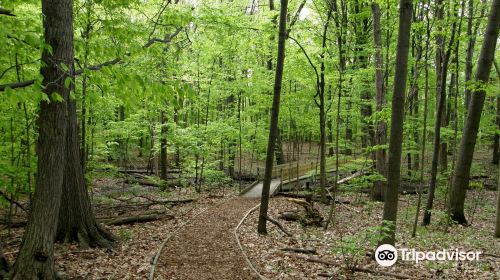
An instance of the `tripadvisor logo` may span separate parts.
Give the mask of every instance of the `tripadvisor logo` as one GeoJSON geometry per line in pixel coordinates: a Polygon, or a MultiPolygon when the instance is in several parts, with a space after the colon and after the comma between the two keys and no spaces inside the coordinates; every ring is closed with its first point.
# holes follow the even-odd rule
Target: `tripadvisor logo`
{"type": "Polygon", "coordinates": [[[482,252],[476,251],[464,251],[457,249],[450,249],[452,250],[445,249],[437,251],[418,251],[414,249],[403,248],[397,249],[393,246],[389,244],[382,244],[376,250],[375,255],[375,259],[379,265],[386,267],[391,266],[395,264],[399,255],[401,260],[406,261],[411,261],[418,263],[422,261],[477,261],[482,252]]]}
{"type": "Polygon", "coordinates": [[[394,265],[396,263],[398,254],[396,248],[393,246],[389,244],[384,244],[379,246],[376,250],[375,254],[375,258],[378,264],[385,267],[394,265]]]}

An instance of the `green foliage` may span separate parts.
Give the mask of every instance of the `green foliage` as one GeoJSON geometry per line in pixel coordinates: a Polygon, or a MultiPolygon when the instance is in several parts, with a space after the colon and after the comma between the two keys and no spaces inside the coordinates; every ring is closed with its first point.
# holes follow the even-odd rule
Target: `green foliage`
{"type": "Polygon", "coordinates": [[[355,268],[364,258],[366,254],[366,249],[373,249],[383,238],[387,237],[388,225],[381,225],[383,226],[369,227],[357,233],[352,235],[342,237],[339,244],[332,248],[332,251],[337,254],[342,254],[346,268],[351,269],[355,268]]]}

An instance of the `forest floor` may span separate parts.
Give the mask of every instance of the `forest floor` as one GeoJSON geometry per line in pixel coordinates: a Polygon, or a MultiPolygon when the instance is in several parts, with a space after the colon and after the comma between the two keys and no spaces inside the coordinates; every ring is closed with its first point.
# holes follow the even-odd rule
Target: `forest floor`
{"type": "MultiPolygon", "coordinates": [[[[190,188],[180,189],[168,192],[149,186],[130,185],[122,178],[104,174],[99,178],[93,180],[92,193],[96,217],[101,218],[131,216],[154,212],[158,213],[159,219],[154,221],[113,226],[109,225],[104,226],[121,240],[113,250],[98,248],[83,249],[76,244],[55,244],[55,261],[57,270],[68,279],[119,279],[123,280],[148,279],[154,258],[164,240],[172,233],[199,214],[203,212],[196,221],[204,221],[218,225],[218,229],[233,227],[232,220],[226,220],[223,216],[218,220],[213,219],[216,212],[230,210],[216,207],[235,200],[236,192],[224,190],[224,194],[215,192],[198,195],[190,188]],[[157,203],[164,200],[173,201],[172,203],[157,203]],[[184,200],[188,203],[174,203],[184,200]]],[[[3,248],[7,259],[10,263],[14,262],[22,240],[24,229],[19,226],[10,230],[4,229],[1,235],[3,248]]],[[[18,215],[14,216],[14,221],[26,221],[26,217],[22,211],[18,211],[18,215]]],[[[235,209],[231,217],[239,220],[244,214],[235,209]]],[[[248,211],[244,204],[238,202],[230,205],[238,205],[243,212],[248,211]]],[[[244,261],[238,261],[241,269],[249,269],[244,261]]],[[[256,204],[253,200],[247,208],[256,204]]],[[[231,237],[234,242],[234,235],[227,233],[231,237]]],[[[173,238],[174,245],[179,239],[173,238]]],[[[154,279],[163,279],[158,276],[154,279]]],[[[204,277],[196,279],[209,279],[204,277]]]]}
{"type": "MultiPolygon", "coordinates": [[[[337,204],[335,210],[335,221],[326,231],[321,227],[303,227],[299,222],[279,220],[281,224],[292,236],[288,236],[275,226],[268,222],[268,236],[263,236],[256,233],[258,213],[254,212],[246,219],[239,231],[242,244],[252,262],[263,276],[272,279],[396,279],[386,274],[391,273],[418,279],[500,279],[500,240],[493,238],[493,233],[495,214],[496,192],[484,190],[480,191],[470,190],[466,214],[472,224],[466,227],[458,225],[447,226],[442,203],[444,196],[438,195],[436,208],[431,225],[426,228],[420,226],[421,214],[416,238],[411,238],[412,225],[416,211],[416,195],[401,195],[399,201],[396,248],[414,248],[419,251],[436,251],[444,249],[454,249],[479,251],[483,253],[478,261],[442,261],[438,262],[424,261],[417,263],[399,260],[393,267],[386,268],[379,266],[371,256],[376,246],[371,241],[378,231],[376,227],[381,224],[383,208],[383,203],[370,201],[365,194],[342,194],[339,199],[349,201],[349,204],[337,204]],[[316,253],[310,254],[282,251],[286,248],[312,249],[316,253]],[[362,269],[366,272],[355,271],[362,269]]],[[[281,213],[291,211],[305,211],[302,207],[283,197],[278,197],[270,200],[269,213],[271,217],[278,218],[281,213]]],[[[325,218],[328,214],[329,206],[315,203],[315,207],[325,218]]]]}
{"type": "Polygon", "coordinates": [[[176,279],[180,280],[189,279],[197,280],[202,279],[225,279],[229,280],[238,279],[257,279],[249,267],[237,244],[233,231],[248,210],[259,203],[258,199],[236,198],[219,203],[200,215],[178,232],[166,244],[156,270],[155,279],[176,279]]]}
{"type": "MultiPolygon", "coordinates": [[[[282,196],[270,199],[269,216],[277,220],[292,236],[288,236],[272,224],[268,222],[268,235],[264,236],[256,234],[258,210],[249,215],[238,231],[245,252],[260,273],[270,279],[392,279],[386,273],[393,273],[418,279],[500,279],[500,241],[492,237],[495,215],[496,192],[485,189],[472,189],[468,191],[466,214],[471,226],[447,225],[444,204],[445,188],[438,188],[433,222],[427,229],[419,226],[416,238],[411,238],[411,228],[415,213],[417,195],[400,195],[396,248],[406,247],[426,251],[454,248],[484,252],[478,262],[435,262],[425,261],[418,263],[399,261],[391,268],[382,268],[370,257],[376,245],[369,243],[378,232],[376,227],[380,225],[383,203],[371,202],[365,193],[339,193],[338,199],[349,204],[336,204],[334,223],[325,231],[320,227],[304,227],[300,223],[279,219],[281,212],[305,210],[282,196]],[[314,254],[304,254],[281,250],[285,248],[313,249],[314,254]]],[[[237,245],[233,232],[238,223],[253,206],[257,205],[258,200],[237,198],[236,189],[222,189],[197,195],[192,188],[171,188],[166,191],[154,186],[132,184],[123,177],[105,174],[93,178],[91,192],[96,215],[100,219],[144,214],[153,212],[158,213],[159,219],[150,222],[105,226],[121,240],[114,249],[81,248],[76,244],[55,244],[55,259],[57,270],[70,279],[148,279],[155,257],[162,245],[166,241],[156,266],[155,279],[256,279],[237,245]]],[[[7,259],[12,264],[18,252],[24,230],[21,226],[1,231],[2,244],[7,259]]],[[[315,207],[323,217],[327,217],[329,206],[315,202],[315,207]]],[[[21,210],[14,217],[14,223],[27,220],[21,210]]]]}

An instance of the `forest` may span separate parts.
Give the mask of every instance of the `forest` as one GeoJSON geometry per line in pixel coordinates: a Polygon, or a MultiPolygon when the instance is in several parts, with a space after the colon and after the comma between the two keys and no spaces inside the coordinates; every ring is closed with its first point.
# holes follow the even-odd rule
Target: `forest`
{"type": "Polygon", "coordinates": [[[499,54],[500,0],[174,0],[0,0],[0,279],[448,279],[500,279],[500,59],[499,54]]]}

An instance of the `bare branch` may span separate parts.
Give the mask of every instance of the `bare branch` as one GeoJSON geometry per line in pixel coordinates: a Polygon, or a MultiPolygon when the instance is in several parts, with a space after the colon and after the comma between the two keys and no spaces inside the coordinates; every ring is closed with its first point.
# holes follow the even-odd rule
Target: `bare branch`
{"type": "Polygon", "coordinates": [[[0,8],[0,15],[13,16],[17,16],[14,14],[9,10],[2,8],[0,8]]]}

